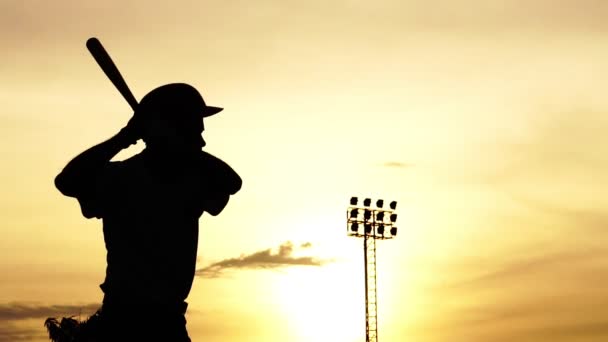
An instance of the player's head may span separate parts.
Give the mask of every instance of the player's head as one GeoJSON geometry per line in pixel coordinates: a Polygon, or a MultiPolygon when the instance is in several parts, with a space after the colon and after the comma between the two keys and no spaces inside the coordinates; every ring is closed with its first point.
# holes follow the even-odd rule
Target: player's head
{"type": "Polygon", "coordinates": [[[195,150],[199,151],[205,144],[201,135],[204,129],[203,118],[219,113],[223,108],[207,106],[199,92],[192,86],[182,83],[172,83],[156,88],[143,97],[135,111],[135,115],[141,123],[142,137],[148,148],[172,151],[176,153],[195,150]]]}

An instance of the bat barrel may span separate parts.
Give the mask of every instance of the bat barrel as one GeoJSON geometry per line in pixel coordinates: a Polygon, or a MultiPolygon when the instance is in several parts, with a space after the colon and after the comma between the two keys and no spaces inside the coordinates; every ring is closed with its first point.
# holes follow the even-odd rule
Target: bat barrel
{"type": "Polygon", "coordinates": [[[134,111],[137,107],[138,103],[114,62],[101,43],[97,38],[94,37],[87,39],[86,46],[89,51],[103,71],[134,111]]]}

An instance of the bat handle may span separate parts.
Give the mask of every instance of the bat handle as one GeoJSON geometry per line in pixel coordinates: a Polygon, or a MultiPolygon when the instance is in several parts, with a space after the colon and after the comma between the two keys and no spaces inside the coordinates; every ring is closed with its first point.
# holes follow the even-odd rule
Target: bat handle
{"type": "Polygon", "coordinates": [[[129,105],[130,105],[134,112],[135,112],[136,108],[137,108],[138,104],[137,100],[133,97],[127,97],[126,99],[129,105]]]}

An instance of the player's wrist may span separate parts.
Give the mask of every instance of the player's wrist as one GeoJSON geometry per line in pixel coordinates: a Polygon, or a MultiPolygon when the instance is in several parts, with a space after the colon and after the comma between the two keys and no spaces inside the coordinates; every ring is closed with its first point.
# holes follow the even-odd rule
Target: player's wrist
{"type": "Polygon", "coordinates": [[[134,115],[129,121],[125,127],[121,129],[117,135],[119,139],[119,141],[123,144],[123,148],[126,148],[137,143],[137,142],[141,137],[140,131],[141,131],[139,120],[134,115]]]}
{"type": "Polygon", "coordinates": [[[130,133],[130,129],[128,126],[123,128],[115,135],[115,138],[117,142],[121,149],[123,149],[127,148],[132,145],[136,144],[138,139],[131,131],[130,133]]]}

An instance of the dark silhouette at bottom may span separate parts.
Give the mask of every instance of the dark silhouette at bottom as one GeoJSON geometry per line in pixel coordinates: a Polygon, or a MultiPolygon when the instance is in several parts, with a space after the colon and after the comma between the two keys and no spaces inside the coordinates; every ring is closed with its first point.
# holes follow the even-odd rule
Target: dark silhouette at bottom
{"type": "Polygon", "coordinates": [[[129,312],[120,307],[112,307],[104,304],[102,308],[85,320],[78,320],[72,317],[64,317],[60,321],[54,318],[49,318],[44,322],[52,342],[90,342],[113,341],[190,341],[186,328],[186,321],[183,314],[171,314],[150,308],[139,308],[129,312]]]}
{"type": "Polygon", "coordinates": [[[242,182],[237,173],[223,161],[202,150],[205,145],[202,135],[204,129],[203,118],[218,113],[222,108],[207,106],[199,92],[191,86],[179,83],[161,86],[148,93],[137,106],[134,115],[125,128],[113,137],[85,151],[73,159],[54,180],[61,194],[78,199],[83,215],[87,218],[101,218],[107,255],[106,279],[100,286],[105,295],[99,312],[82,322],[69,317],[59,321],[53,318],[47,320],[45,324],[53,341],[163,341],[182,342],[191,341],[187,333],[185,315],[187,307],[186,299],[190,291],[195,273],[200,218],[206,211],[215,217],[226,207],[229,197],[240,190],[242,182]],[[141,138],[147,146],[141,153],[123,161],[110,161],[117,154],[141,138]]]}

